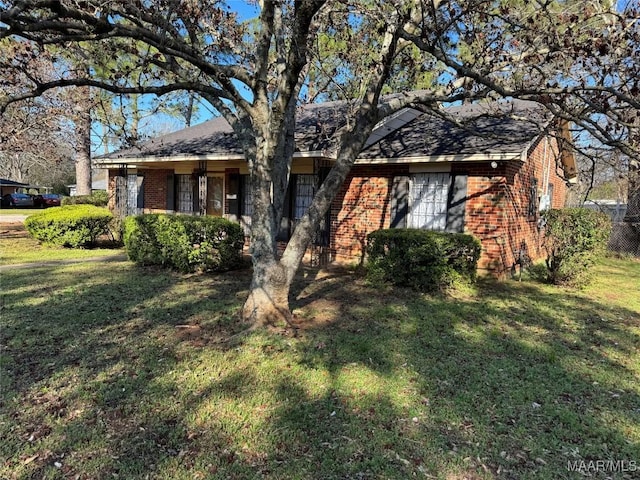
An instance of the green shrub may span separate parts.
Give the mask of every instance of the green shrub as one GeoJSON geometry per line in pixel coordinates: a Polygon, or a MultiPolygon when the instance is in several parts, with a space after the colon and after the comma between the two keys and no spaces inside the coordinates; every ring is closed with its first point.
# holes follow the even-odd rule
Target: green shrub
{"type": "Polygon", "coordinates": [[[71,205],[86,204],[103,207],[108,205],[108,193],[103,190],[94,191],[91,195],[76,196],[64,197],[62,200],[61,205],[71,205]]]}
{"type": "Polygon", "coordinates": [[[162,251],[162,247],[158,242],[156,232],[159,214],[148,214],[144,215],[125,217],[123,225],[123,239],[129,258],[137,263],[144,265],[164,265],[162,251]]]}
{"type": "Polygon", "coordinates": [[[93,246],[98,237],[109,232],[109,225],[113,217],[109,209],[88,205],[70,205],[59,207],[54,207],[28,217],[25,221],[25,227],[32,236],[43,243],[74,248],[81,248],[93,246]]]}
{"type": "Polygon", "coordinates": [[[611,230],[611,223],[609,218],[603,213],[592,210],[580,208],[569,208],[565,209],[551,209],[543,213],[545,224],[545,241],[544,245],[547,253],[546,263],[548,278],[554,284],[562,285],[583,286],[589,282],[591,268],[600,256],[604,255],[611,230]]]}
{"type": "Polygon", "coordinates": [[[171,215],[163,214],[146,214],[126,218],[124,225],[124,241],[129,258],[139,264],[152,265],[161,265],[185,272],[200,270],[209,271],[223,271],[235,269],[242,265],[242,248],[244,241],[244,235],[240,225],[219,217],[171,215]]]}
{"type": "Polygon", "coordinates": [[[388,282],[401,286],[406,286],[421,291],[436,291],[448,288],[457,280],[474,280],[481,249],[480,241],[469,235],[453,233],[446,233],[415,229],[387,229],[373,232],[368,235],[367,254],[367,275],[371,282],[388,282]]]}

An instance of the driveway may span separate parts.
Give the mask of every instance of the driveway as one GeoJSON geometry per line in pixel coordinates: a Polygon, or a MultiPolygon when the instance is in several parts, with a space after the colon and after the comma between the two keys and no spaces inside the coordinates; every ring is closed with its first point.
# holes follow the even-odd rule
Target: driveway
{"type": "Polygon", "coordinates": [[[25,219],[26,219],[28,215],[18,214],[4,214],[0,213],[0,224],[7,224],[23,223],[25,219]]]}

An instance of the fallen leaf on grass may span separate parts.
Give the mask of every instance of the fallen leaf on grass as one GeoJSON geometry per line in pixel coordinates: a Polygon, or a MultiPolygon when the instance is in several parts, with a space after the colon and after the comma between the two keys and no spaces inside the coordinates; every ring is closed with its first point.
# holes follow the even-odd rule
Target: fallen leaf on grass
{"type": "Polygon", "coordinates": [[[30,457],[29,457],[22,462],[24,463],[22,464],[27,465],[31,463],[39,457],[39,455],[37,454],[30,457]]]}

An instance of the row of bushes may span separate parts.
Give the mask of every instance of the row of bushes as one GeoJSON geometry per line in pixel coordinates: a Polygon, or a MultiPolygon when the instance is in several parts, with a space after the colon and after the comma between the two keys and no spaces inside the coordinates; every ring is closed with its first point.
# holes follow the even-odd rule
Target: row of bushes
{"type": "MultiPolygon", "coordinates": [[[[367,252],[367,276],[373,282],[388,282],[396,285],[410,287],[420,291],[432,291],[445,289],[458,280],[473,280],[481,250],[480,242],[471,235],[434,232],[414,229],[388,229],[369,233],[367,252]]],[[[591,268],[605,252],[611,229],[611,222],[604,213],[581,208],[549,209],[543,214],[544,228],[544,247],[547,253],[546,264],[546,276],[550,282],[560,285],[582,286],[590,280],[591,268]]]]}
{"type": "Polygon", "coordinates": [[[75,248],[85,248],[93,246],[100,235],[109,234],[109,227],[113,219],[113,215],[108,209],[90,205],[67,205],[69,206],[56,207],[31,215],[25,221],[25,227],[34,238],[45,244],[75,248]]]}
{"type": "Polygon", "coordinates": [[[124,241],[129,258],[139,264],[146,265],[161,265],[185,272],[197,271],[223,271],[235,269],[242,265],[242,249],[244,241],[244,234],[240,225],[219,217],[170,215],[164,214],[147,214],[125,218],[124,226],[124,241]]]}
{"type": "MultiPolygon", "coordinates": [[[[223,271],[236,268],[242,264],[242,249],[244,241],[244,233],[239,225],[222,218],[212,217],[197,217],[157,214],[130,217],[126,218],[123,227],[123,238],[129,258],[137,263],[147,265],[161,265],[186,272],[198,270],[211,271],[223,271]]],[[[74,248],[91,248],[100,236],[108,234],[118,237],[120,232],[110,232],[115,226],[114,217],[108,209],[89,204],[78,204],[52,208],[29,216],[25,221],[25,226],[30,235],[44,244],[74,248]]]]}
{"type": "MultiPolygon", "coordinates": [[[[182,271],[222,271],[237,268],[242,262],[241,254],[244,238],[242,228],[237,224],[219,217],[199,217],[159,214],[149,214],[126,218],[124,225],[124,241],[129,257],[139,264],[167,266],[182,271]]],[[[369,233],[367,251],[367,271],[369,279],[374,282],[388,282],[422,291],[444,290],[459,279],[474,280],[481,249],[480,241],[469,235],[438,232],[414,229],[387,229],[369,233]]],[[[599,212],[578,208],[548,210],[544,214],[547,276],[554,284],[582,285],[588,281],[590,268],[605,251],[611,225],[607,216],[599,212]]],[[[49,209],[28,217],[24,224],[30,234],[43,243],[71,247],[89,247],[95,244],[98,237],[108,233],[114,217],[107,209],[88,204],[81,204],[49,209]]]]}

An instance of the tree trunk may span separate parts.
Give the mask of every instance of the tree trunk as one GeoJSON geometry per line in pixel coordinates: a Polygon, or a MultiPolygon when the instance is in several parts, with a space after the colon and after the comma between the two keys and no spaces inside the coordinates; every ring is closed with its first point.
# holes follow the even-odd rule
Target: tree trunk
{"type": "Polygon", "coordinates": [[[280,177],[287,172],[274,168],[275,160],[291,163],[292,152],[285,152],[277,141],[278,127],[271,131],[265,130],[260,137],[254,158],[249,161],[250,167],[253,211],[252,215],[250,249],[253,266],[253,275],[249,295],[243,308],[242,319],[253,326],[272,325],[289,322],[291,317],[288,300],[290,279],[278,258],[277,244],[276,240],[282,214],[282,201],[288,181],[280,177]]]}
{"type": "Polygon", "coordinates": [[[76,107],[75,131],[77,144],[76,149],[75,163],[76,181],[76,195],[90,195],[92,191],[91,164],[91,125],[90,102],[90,94],[89,87],[77,87],[78,93],[78,103],[76,107]]]}
{"type": "Polygon", "coordinates": [[[293,141],[276,143],[274,136],[263,145],[258,147],[254,165],[252,178],[253,210],[251,230],[251,250],[253,266],[253,276],[248,298],[244,305],[242,315],[245,322],[255,326],[289,323],[292,317],[289,306],[289,296],[290,288],[305,252],[329,209],[333,199],[342,185],[377,120],[371,108],[364,108],[357,117],[353,131],[344,134],[341,139],[336,162],[315,195],[308,209],[298,222],[280,259],[278,255],[276,238],[282,214],[283,201],[288,185],[290,168],[283,168],[282,157],[288,158],[290,167],[294,148],[293,141]],[[270,149],[267,145],[277,145],[281,148],[270,149]],[[276,157],[279,168],[272,168],[276,157]]]}
{"type": "Polygon", "coordinates": [[[260,265],[254,264],[254,271],[249,295],[244,305],[242,315],[244,320],[254,326],[277,325],[289,324],[291,320],[291,314],[289,306],[289,294],[291,283],[289,279],[292,275],[277,261],[268,265],[260,265]]]}

